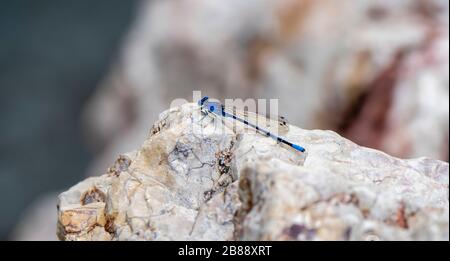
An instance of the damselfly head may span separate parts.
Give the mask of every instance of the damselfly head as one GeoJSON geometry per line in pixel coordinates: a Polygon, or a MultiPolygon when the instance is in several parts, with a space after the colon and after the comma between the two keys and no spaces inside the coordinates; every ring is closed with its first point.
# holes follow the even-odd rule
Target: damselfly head
{"type": "Polygon", "coordinates": [[[198,104],[203,112],[212,113],[216,114],[221,115],[223,110],[220,102],[212,101],[209,100],[209,97],[205,96],[200,101],[199,99],[198,104]]]}
{"type": "Polygon", "coordinates": [[[203,108],[207,110],[208,112],[213,113],[218,115],[222,115],[223,109],[222,104],[218,102],[212,101],[208,101],[203,104],[203,108]]]}

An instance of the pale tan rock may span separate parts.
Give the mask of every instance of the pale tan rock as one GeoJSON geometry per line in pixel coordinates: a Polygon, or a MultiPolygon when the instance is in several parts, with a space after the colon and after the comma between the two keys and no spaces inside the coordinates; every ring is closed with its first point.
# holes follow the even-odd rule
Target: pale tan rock
{"type": "Polygon", "coordinates": [[[138,150],[121,156],[105,175],[85,180],[60,195],[58,206],[58,237],[63,240],[449,240],[449,205],[448,198],[449,170],[448,163],[426,158],[404,160],[393,157],[379,151],[359,146],[331,131],[315,130],[304,130],[291,125],[286,138],[305,147],[308,153],[303,154],[281,145],[262,135],[246,130],[238,124],[234,130],[230,128],[230,122],[206,118],[200,121],[201,114],[197,104],[187,104],[163,112],[151,131],[149,137],[138,150]]]}

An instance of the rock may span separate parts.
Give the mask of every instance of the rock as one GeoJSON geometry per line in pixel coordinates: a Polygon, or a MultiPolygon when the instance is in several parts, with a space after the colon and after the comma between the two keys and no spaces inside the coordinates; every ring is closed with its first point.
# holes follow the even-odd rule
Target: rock
{"type": "Polygon", "coordinates": [[[201,114],[196,104],[186,104],[163,112],[151,131],[149,136],[138,150],[120,156],[105,175],[86,179],[60,195],[58,201],[58,237],[62,240],[449,240],[449,163],[426,158],[404,160],[390,156],[380,151],[359,146],[331,131],[317,130],[305,130],[291,125],[286,138],[305,147],[308,153],[303,154],[282,145],[264,136],[245,129],[238,125],[230,129],[230,122],[207,117],[201,121],[201,114]]]}

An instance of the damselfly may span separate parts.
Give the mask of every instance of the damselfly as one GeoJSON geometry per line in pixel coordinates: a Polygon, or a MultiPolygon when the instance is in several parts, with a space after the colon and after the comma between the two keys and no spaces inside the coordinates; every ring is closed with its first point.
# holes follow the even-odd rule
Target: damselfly
{"type": "Polygon", "coordinates": [[[247,126],[251,127],[260,133],[277,141],[285,144],[291,147],[300,152],[305,152],[305,149],[301,146],[292,143],[281,137],[269,129],[276,125],[280,129],[286,131],[288,127],[286,120],[282,117],[278,116],[276,118],[272,117],[266,117],[266,125],[263,126],[259,124],[257,118],[265,117],[264,116],[256,114],[256,116],[249,116],[252,114],[246,111],[240,112],[234,108],[232,109],[227,108],[219,102],[209,101],[209,98],[205,96],[200,100],[198,102],[199,107],[200,105],[202,111],[208,114],[212,114],[220,117],[232,119],[242,123],[247,126]],[[250,118],[256,119],[251,121],[250,118]]]}

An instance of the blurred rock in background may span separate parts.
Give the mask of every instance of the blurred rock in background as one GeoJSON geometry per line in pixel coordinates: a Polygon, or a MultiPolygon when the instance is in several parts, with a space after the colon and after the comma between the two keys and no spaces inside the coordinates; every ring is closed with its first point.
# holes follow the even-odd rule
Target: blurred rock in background
{"type": "Polygon", "coordinates": [[[55,209],[58,193],[49,193],[35,200],[32,205],[27,208],[22,214],[11,235],[10,234],[11,239],[22,241],[53,241],[57,240],[56,233],[55,235],[57,218],[55,209]]]}
{"type": "Polygon", "coordinates": [[[203,94],[218,98],[280,98],[279,110],[292,123],[305,128],[318,128],[335,130],[359,144],[383,150],[393,155],[404,158],[424,156],[448,161],[449,72],[448,0],[359,1],[355,0],[331,1],[284,0],[262,1],[257,0],[203,1],[184,0],[180,1],[149,1],[143,2],[134,25],[121,52],[119,62],[114,65],[86,109],[85,115],[90,143],[96,151],[104,151],[89,172],[100,173],[111,163],[115,154],[133,149],[147,136],[146,130],[175,97],[192,100],[192,90],[201,90],[203,94]]]}

